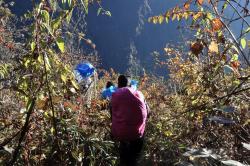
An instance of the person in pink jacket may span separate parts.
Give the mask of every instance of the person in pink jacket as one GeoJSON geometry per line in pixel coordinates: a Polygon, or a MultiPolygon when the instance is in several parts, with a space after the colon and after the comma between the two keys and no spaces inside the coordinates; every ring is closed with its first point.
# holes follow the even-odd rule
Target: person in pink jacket
{"type": "Polygon", "coordinates": [[[120,141],[120,148],[119,146],[120,154],[121,165],[127,165],[131,166],[136,165],[136,161],[138,158],[142,149],[144,140],[143,138],[146,125],[146,121],[148,112],[146,103],[143,94],[139,91],[134,88],[128,87],[128,80],[125,75],[120,75],[118,79],[118,87],[117,91],[112,94],[112,101],[111,99],[112,107],[112,130],[111,128],[112,135],[115,139],[120,141]]]}

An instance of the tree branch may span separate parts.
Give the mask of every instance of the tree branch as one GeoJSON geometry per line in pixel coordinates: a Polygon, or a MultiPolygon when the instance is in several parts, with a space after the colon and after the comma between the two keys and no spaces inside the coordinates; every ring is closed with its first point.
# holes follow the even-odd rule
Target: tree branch
{"type": "Polygon", "coordinates": [[[240,51],[240,52],[245,60],[248,66],[250,66],[250,63],[241,47],[233,33],[230,29],[225,23],[220,16],[219,13],[212,0],[211,1],[211,3],[216,14],[219,18],[225,28],[226,28],[230,35],[233,39],[234,42],[240,51]]]}
{"type": "Polygon", "coordinates": [[[33,111],[35,106],[36,98],[31,98],[30,101],[30,103],[28,103],[27,114],[24,126],[22,128],[20,137],[18,143],[18,145],[14,151],[12,157],[11,161],[6,165],[13,165],[16,161],[20,150],[22,146],[23,145],[21,145],[29,129],[29,123],[30,117],[33,111]]]}

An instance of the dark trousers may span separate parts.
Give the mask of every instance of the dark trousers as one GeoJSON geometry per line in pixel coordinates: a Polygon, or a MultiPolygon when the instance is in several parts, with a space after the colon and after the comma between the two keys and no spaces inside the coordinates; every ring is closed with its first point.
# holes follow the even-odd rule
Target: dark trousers
{"type": "Polygon", "coordinates": [[[123,166],[136,166],[137,164],[137,160],[139,159],[143,146],[144,140],[143,136],[142,138],[139,138],[133,141],[120,141],[120,145],[119,149],[120,153],[120,165],[123,166]]]}

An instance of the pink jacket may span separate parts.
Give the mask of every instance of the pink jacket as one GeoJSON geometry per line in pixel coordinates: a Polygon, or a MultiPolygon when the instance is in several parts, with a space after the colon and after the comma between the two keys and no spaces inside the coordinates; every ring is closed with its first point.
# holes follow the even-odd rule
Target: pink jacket
{"type": "Polygon", "coordinates": [[[134,140],[143,136],[145,128],[147,115],[147,110],[144,97],[142,93],[140,91],[132,89],[133,88],[124,87],[126,88],[121,88],[116,91],[112,96],[112,135],[117,139],[123,141],[127,141],[134,140]]]}

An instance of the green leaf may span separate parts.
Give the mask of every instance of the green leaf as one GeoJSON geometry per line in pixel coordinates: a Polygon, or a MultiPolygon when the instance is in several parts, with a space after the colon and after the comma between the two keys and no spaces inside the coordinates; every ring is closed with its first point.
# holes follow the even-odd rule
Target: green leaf
{"type": "Polygon", "coordinates": [[[247,43],[245,38],[242,38],[240,42],[241,42],[241,45],[244,50],[246,47],[246,45],[247,43]]]}
{"type": "Polygon", "coordinates": [[[49,25],[50,20],[50,16],[48,12],[49,11],[43,10],[42,9],[41,14],[46,24],[49,25]]]}
{"type": "Polygon", "coordinates": [[[65,47],[64,40],[60,37],[58,37],[56,41],[56,43],[61,52],[64,53],[65,49],[65,47]]]}
{"type": "Polygon", "coordinates": [[[61,17],[56,18],[55,20],[53,20],[51,24],[52,24],[52,31],[54,32],[55,31],[60,27],[61,23],[61,17]]]}

